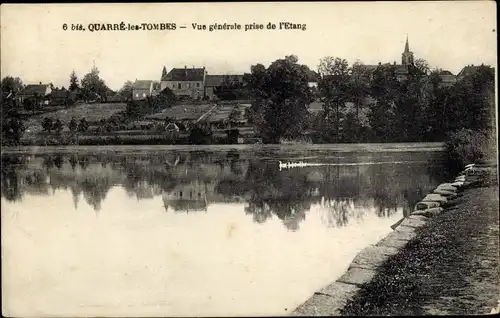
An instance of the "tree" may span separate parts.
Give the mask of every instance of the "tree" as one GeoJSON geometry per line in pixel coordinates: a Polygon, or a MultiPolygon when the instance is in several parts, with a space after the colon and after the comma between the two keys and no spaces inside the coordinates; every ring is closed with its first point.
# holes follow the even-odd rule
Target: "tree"
{"type": "Polygon", "coordinates": [[[273,62],[267,69],[261,65],[252,66],[251,71],[252,73],[246,76],[246,80],[255,100],[252,106],[255,112],[261,116],[254,116],[254,124],[262,135],[265,143],[278,143],[281,137],[292,138],[296,138],[302,133],[306,125],[307,106],[312,102],[312,94],[308,86],[308,80],[307,75],[299,64],[297,56],[291,55],[273,62]]]}
{"type": "Polygon", "coordinates": [[[89,126],[89,125],[85,118],[81,118],[78,124],[77,130],[82,133],[86,132],[88,130],[89,126]]]}
{"type": "Polygon", "coordinates": [[[2,116],[5,116],[6,112],[16,106],[14,96],[20,92],[24,89],[24,86],[21,79],[18,77],[15,78],[11,76],[8,76],[1,79],[1,94],[2,102],[1,104],[2,116]]]}
{"type": "Polygon", "coordinates": [[[419,73],[426,75],[430,75],[431,71],[431,69],[427,61],[421,58],[420,59],[416,59],[414,62],[415,68],[417,69],[419,73]]]}
{"type": "Polygon", "coordinates": [[[134,84],[130,81],[126,81],[123,86],[119,91],[120,95],[124,97],[126,101],[128,101],[132,100],[133,96],[133,86],[134,84]]]}
{"type": "Polygon", "coordinates": [[[104,81],[99,76],[99,72],[98,68],[94,66],[90,73],[86,74],[81,81],[81,86],[83,97],[87,101],[95,96],[99,96],[101,99],[106,100],[107,93],[109,89],[106,85],[104,81]]]}
{"type": "Polygon", "coordinates": [[[68,125],[68,128],[73,135],[76,132],[78,125],[76,120],[74,119],[76,118],[72,118],[68,125]]]}
{"type": "Polygon", "coordinates": [[[1,82],[1,86],[2,96],[5,97],[11,93],[15,94],[18,93],[23,90],[24,86],[22,80],[18,77],[7,76],[3,78],[1,82]]]}
{"type": "Polygon", "coordinates": [[[196,124],[190,129],[189,133],[188,140],[190,144],[209,144],[212,136],[212,132],[210,128],[202,124],[196,124]]]}
{"type": "Polygon", "coordinates": [[[45,117],[42,121],[41,125],[43,130],[43,131],[48,132],[50,133],[54,126],[54,123],[53,118],[49,117],[45,117]]]}
{"type": "Polygon", "coordinates": [[[60,134],[63,129],[63,125],[61,121],[58,119],[57,118],[53,124],[53,125],[52,129],[58,134],[60,134]]]}
{"type": "Polygon", "coordinates": [[[1,140],[3,145],[19,145],[21,138],[23,134],[26,129],[26,127],[22,121],[18,118],[14,117],[6,119],[5,120],[2,115],[2,136],[1,140]]]}
{"type": "Polygon", "coordinates": [[[415,75],[410,74],[407,79],[408,80],[402,82],[395,97],[394,104],[394,120],[395,136],[398,141],[410,142],[419,141],[422,137],[422,133],[426,133],[423,129],[424,125],[424,118],[423,113],[428,109],[428,101],[425,97],[428,89],[425,85],[426,80],[415,74],[415,75]]]}
{"type": "Polygon", "coordinates": [[[69,90],[72,91],[73,91],[79,88],[78,78],[74,69],[70,75],[70,81],[69,90]]]}
{"type": "Polygon", "coordinates": [[[318,85],[323,103],[323,117],[325,138],[334,141],[341,141],[340,131],[342,116],[342,112],[345,107],[346,103],[350,98],[349,89],[349,66],[347,60],[336,57],[325,57],[320,60],[318,67],[318,70],[321,75],[320,81],[318,85]]]}
{"type": "Polygon", "coordinates": [[[370,73],[366,66],[360,61],[356,61],[352,66],[350,71],[351,77],[350,75],[349,90],[351,95],[352,101],[355,105],[355,114],[356,124],[360,127],[360,110],[363,106],[363,102],[370,92],[370,73]]]}
{"type": "Polygon", "coordinates": [[[399,83],[396,77],[394,65],[379,65],[373,74],[373,79],[371,85],[371,95],[377,101],[370,106],[369,121],[372,130],[378,140],[383,142],[392,140],[396,136],[394,128],[394,122],[395,118],[394,109],[394,101],[399,88],[399,83]]]}

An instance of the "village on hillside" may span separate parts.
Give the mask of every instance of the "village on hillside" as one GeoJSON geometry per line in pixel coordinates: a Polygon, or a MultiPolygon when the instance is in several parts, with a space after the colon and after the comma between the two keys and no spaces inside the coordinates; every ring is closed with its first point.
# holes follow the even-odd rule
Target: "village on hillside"
{"type": "MultiPolygon", "coordinates": [[[[116,92],[110,89],[100,77],[96,65],[80,81],[74,71],[71,75],[68,88],[59,88],[49,83],[23,84],[21,79],[10,77],[2,79],[3,110],[23,120],[24,124],[9,129],[11,135],[16,135],[20,144],[139,144],[143,143],[160,144],[183,143],[253,143],[262,141],[262,131],[257,122],[267,115],[259,114],[255,104],[263,97],[256,95],[255,78],[258,66],[253,66],[249,74],[209,74],[205,67],[186,66],[169,69],[164,65],[158,80],[150,79],[138,79],[126,82],[121,90],[116,92]]],[[[407,38],[401,57],[401,63],[379,63],[375,65],[366,65],[358,61],[350,67],[344,59],[329,57],[323,58],[316,72],[303,64],[300,69],[305,78],[296,78],[308,88],[306,105],[308,122],[303,125],[300,136],[314,136],[328,124],[327,131],[337,136],[333,139],[323,138],[325,142],[340,141],[366,141],[374,138],[370,131],[370,116],[375,116],[374,105],[381,105],[379,98],[373,94],[373,83],[378,81],[381,73],[389,69],[394,79],[381,84],[391,86],[404,85],[409,77],[434,78],[428,82],[437,82],[440,89],[450,89],[485,66],[467,65],[456,75],[447,70],[437,69],[432,70],[425,60],[415,58],[407,38]],[[346,88],[343,94],[328,96],[335,85],[346,88]],[[349,133],[353,119],[358,130],[349,133]],[[355,135],[364,136],[362,140],[351,140],[355,135]]],[[[286,132],[275,132],[281,140],[294,139],[298,134],[289,137],[286,132]]],[[[298,118],[305,115],[297,113],[298,118]]],[[[278,124],[269,122],[268,126],[278,124]]],[[[391,111],[390,106],[385,112],[391,111]]]]}

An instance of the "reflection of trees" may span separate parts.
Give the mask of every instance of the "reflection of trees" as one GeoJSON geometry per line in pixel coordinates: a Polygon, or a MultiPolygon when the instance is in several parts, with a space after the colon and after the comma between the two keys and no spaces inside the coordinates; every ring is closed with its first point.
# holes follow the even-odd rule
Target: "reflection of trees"
{"type": "Polygon", "coordinates": [[[261,223],[270,218],[271,214],[274,214],[281,219],[286,227],[291,230],[297,230],[301,221],[305,219],[305,214],[310,208],[311,199],[309,190],[311,187],[304,174],[299,170],[284,172],[280,172],[274,163],[258,162],[251,162],[246,175],[247,186],[250,193],[250,199],[244,211],[249,214],[253,214],[253,219],[257,222],[261,223]]]}
{"type": "Polygon", "coordinates": [[[111,188],[112,184],[110,183],[108,178],[85,178],[83,182],[80,185],[85,199],[87,203],[93,207],[95,211],[100,211],[102,201],[105,199],[108,192],[111,188]]]}
{"type": "Polygon", "coordinates": [[[19,185],[20,179],[19,181],[17,170],[22,166],[21,158],[17,156],[6,157],[2,156],[1,179],[1,195],[9,201],[19,201],[22,197],[22,192],[20,189],[19,185]]]}
{"type": "Polygon", "coordinates": [[[325,200],[325,205],[328,209],[328,213],[326,213],[326,221],[329,227],[339,227],[346,226],[349,221],[349,211],[353,201],[343,200],[325,200]]]}
{"type": "MultiPolygon", "coordinates": [[[[245,212],[252,215],[255,222],[263,222],[275,215],[291,230],[297,229],[312,203],[320,201],[322,196],[326,202],[335,201],[330,208],[331,223],[341,227],[349,221],[351,210],[349,203],[359,207],[375,205],[378,216],[387,216],[402,208],[405,213],[409,213],[415,204],[441,180],[443,170],[435,169],[437,177],[429,174],[428,164],[401,164],[334,166],[315,166],[279,171],[276,163],[253,158],[234,150],[225,152],[175,151],[129,155],[80,155],[76,154],[32,156],[34,160],[27,160],[28,156],[2,155],[2,196],[11,201],[21,199],[24,193],[47,195],[49,188],[70,188],[75,206],[82,192],[86,201],[97,210],[111,188],[116,184],[123,186],[127,192],[139,199],[149,198],[160,194],[162,190],[168,192],[179,186],[198,182],[215,185],[214,193],[207,196],[207,204],[212,200],[219,202],[236,197],[247,201],[245,212]]],[[[269,157],[273,155],[262,151],[261,156],[269,157]]],[[[376,158],[369,161],[381,160],[376,158]]]]}

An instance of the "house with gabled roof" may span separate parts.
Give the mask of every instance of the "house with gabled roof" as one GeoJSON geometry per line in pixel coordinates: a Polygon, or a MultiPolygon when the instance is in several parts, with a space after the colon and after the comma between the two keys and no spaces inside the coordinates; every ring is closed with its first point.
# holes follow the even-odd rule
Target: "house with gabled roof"
{"type": "Polygon", "coordinates": [[[41,82],[38,84],[27,84],[24,88],[17,96],[18,99],[21,104],[28,99],[34,99],[37,104],[42,105],[49,105],[49,100],[48,96],[52,93],[52,89],[50,84],[42,84],[41,82]]]}
{"type": "Polygon", "coordinates": [[[154,81],[150,80],[136,80],[133,85],[133,94],[132,96],[133,100],[143,100],[153,95],[154,83],[154,81]]]}
{"type": "Polygon", "coordinates": [[[204,97],[205,82],[207,73],[205,67],[199,68],[192,67],[191,69],[186,66],[183,68],[174,68],[167,73],[166,68],[163,68],[161,80],[161,91],[168,87],[177,96],[182,96],[196,99],[204,97]]]}
{"type": "Polygon", "coordinates": [[[457,80],[460,81],[464,79],[466,77],[472,75],[477,72],[480,67],[481,66],[475,66],[472,64],[473,65],[468,65],[463,68],[457,75],[457,80]]]}
{"type": "Polygon", "coordinates": [[[457,76],[454,75],[454,74],[447,70],[441,70],[438,75],[439,75],[440,79],[441,79],[440,86],[445,87],[449,87],[455,84],[457,80],[457,76]]]}

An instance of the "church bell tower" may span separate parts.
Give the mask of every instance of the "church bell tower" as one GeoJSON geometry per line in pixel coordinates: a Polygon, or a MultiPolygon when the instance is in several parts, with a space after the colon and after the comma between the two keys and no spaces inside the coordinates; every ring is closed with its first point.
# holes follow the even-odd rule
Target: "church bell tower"
{"type": "Polygon", "coordinates": [[[406,38],[406,42],[404,51],[402,54],[402,65],[413,65],[414,63],[414,58],[413,51],[412,53],[409,49],[408,35],[406,38]]]}

